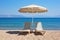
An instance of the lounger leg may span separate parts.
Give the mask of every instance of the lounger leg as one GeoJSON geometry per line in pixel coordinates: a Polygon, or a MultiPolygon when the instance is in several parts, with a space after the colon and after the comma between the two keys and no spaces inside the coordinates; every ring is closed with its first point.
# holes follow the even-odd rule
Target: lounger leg
{"type": "Polygon", "coordinates": [[[30,35],[30,30],[29,33],[30,35]]]}

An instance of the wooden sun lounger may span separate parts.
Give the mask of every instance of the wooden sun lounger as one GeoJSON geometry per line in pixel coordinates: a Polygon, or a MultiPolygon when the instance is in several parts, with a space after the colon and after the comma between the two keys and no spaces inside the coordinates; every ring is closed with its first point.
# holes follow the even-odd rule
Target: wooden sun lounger
{"type": "Polygon", "coordinates": [[[42,23],[40,22],[35,23],[36,25],[35,34],[39,34],[44,35],[46,31],[44,31],[42,27],[42,23]]]}
{"type": "Polygon", "coordinates": [[[30,32],[31,22],[25,22],[24,25],[24,29],[22,30],[19,31],[21,32],[28,32],[30,35],[30,32]]]}

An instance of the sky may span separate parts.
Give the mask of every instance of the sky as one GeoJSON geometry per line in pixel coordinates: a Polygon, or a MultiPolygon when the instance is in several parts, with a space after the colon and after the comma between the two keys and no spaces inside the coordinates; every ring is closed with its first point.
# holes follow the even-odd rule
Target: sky
{"type": "Polygon", "coordinates": [[[26,18],[24,17],[28,18],[27,17],[29,18],[33,16],[33,17],[40,18],[60,18],[60,0],[0,0],[0,17],[15,17],[26,18]],[[48,9],[48,12],[38,14],[38,13],[33,15],[28,13],[27,14],[25,13],[23,14],[17,11],[20,9],[20,8],[26,6],[30,5],[33,4],[45,7],[48,9]]]}

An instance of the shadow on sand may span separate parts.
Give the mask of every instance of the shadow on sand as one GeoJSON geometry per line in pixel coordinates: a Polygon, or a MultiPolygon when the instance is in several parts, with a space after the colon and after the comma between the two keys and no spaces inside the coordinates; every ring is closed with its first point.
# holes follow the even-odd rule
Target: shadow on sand
{"type": "MultiPolygon", "coordinates": [[[[16,31],[8,31],[5,33],[12,34],[16,34],[21,35],[25,35],[29,34],[28,32],[24,32],[16,31]]],[[[35,33],[36,32],[30,32],[30,33],[34,33],[34,35],[42,35],[43,37],[43,34],[39,32],[35,33]]]]}
{"type": "Polygon", "coordinates": [[[29,32],[25,32],[15,31],[7,31],[9,32],[5,32],[9,34],[14,34],[23,35],[27,35],[28,33],[29,32]]]}

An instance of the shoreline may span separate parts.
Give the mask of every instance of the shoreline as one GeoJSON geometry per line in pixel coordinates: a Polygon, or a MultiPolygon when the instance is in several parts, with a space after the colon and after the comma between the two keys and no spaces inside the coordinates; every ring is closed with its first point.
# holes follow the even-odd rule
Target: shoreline
{"type": "MultiPolygon", "coordinates": [[[[60,30],[43,30],[46,31],[60,31],[60,30]]],[[[9,30],[12,31],[20,31],[18,30],[9,30]]],[[[6,29],[0,29],[1,30],[3,30],[8,31],[6,29]]],[[[24,29],[19,29],[22,30],[24,29]]]]}

